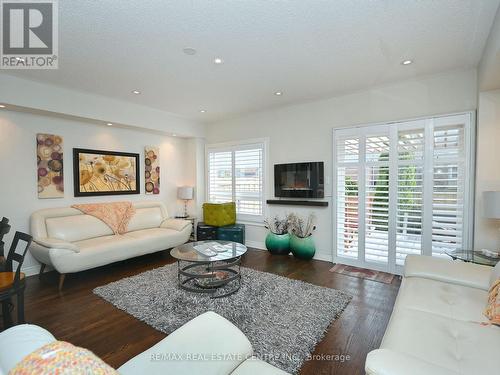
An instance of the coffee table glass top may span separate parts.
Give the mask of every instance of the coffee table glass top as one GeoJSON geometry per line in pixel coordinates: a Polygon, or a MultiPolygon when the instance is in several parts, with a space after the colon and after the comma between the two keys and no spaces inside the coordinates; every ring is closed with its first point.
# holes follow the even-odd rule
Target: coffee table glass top
{"type": "MultiPolygon", "coordinates": [[[[195,262],[213,262],[234,259],[246,253],[247,247],[239,243],[229,241],[210,240],[206,241],[200,241],[187,243],[174,248],[170,251],[171,256],[179,260],[195,262]],[[210,247],[210,245],[215,243],[222,246],[226,249],[212,256],[205,255],[195,248],[201,249],[210,247]]],[[[218,249],[222,250],[224,249],[220,248],[218,249]]]]}
{"type": "Polygon", "coordinates": [[[457,259],[466,262],[471,262],[477,264],[485,265],[490,266],[495,266],[500,259],[498,258],[493,258],[483,254],[479,251],[467,250],[453,250],[444,252],[453,259],[455,260],[457,259]]]}

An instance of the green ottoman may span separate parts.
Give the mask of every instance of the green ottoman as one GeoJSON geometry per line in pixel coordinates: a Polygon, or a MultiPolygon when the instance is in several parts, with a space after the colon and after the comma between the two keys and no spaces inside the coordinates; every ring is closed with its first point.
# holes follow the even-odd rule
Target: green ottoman
{"type": "Polygon", "coordinates": [[[238,242],[245,245],[245,226],[242,224],[235,224],[233,225],[225,226],[217,228],[217,239],[220,240],[231,241],[238,242]]]}
{"type": "Polygon", "coordinates": [[[230,202],[228,203],[204,203],[202,207],[203,207],[203,213],[204,223],[207,225],[218,227],[236,224],[236,206],[234,202],[230,202]]]}

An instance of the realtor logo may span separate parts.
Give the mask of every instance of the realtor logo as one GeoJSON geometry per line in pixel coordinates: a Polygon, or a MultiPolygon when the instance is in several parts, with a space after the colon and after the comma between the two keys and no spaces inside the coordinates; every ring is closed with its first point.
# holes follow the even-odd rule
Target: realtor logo
{"type": "Polygon", "coordinates": [[[28,2],[16,0],[0,0],[1,39],[0,64],[0,69],[58,69],[58,8],[57,0],[32,0],[28,2]]]}

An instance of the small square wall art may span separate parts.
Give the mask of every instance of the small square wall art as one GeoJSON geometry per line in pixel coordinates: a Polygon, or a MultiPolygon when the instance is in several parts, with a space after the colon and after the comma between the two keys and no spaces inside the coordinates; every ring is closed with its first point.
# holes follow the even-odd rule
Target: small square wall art
{"type": "Polygon", "coordinates": [[[40,199],[53,198],[64,198],[63,159],[63,140],[61,136],[48,134],[37,134],[37,166],[38,196],[40,199]]]}
{"type": "Polygon", "coordinates": [[[160,169],[159,148],[155,146],[145,146],[145,190],[146,194],[159,194],[160,190],[160,169]]]}

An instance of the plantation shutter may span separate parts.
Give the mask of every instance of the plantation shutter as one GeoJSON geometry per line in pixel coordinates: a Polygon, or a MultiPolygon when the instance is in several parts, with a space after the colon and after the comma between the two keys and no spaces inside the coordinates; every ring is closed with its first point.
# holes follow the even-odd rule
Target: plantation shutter
{"type": "Polygon", "coordinates": [[[233,186],[232,179],[233,173],[232,174],[233,156],[231,151],[223,151],[219,152],[215,151],[209,153],[208,172],[209,179],[208,190],[208,200],[213,203],[220,203],[232,201],[233,193],[233,186]]]}
{"type": "Polygon", "coordinates": [[[463,228],[465,187],[465,130],[463,124],[437,127],[434,128],[433,137],[433,157],[434,161],[433,174],[434,183],[433,190],[432,231],[432,255],[441,255],[446,251],[463,248],[463,228]]]}
{"type": "Polygon", "coordinates": [[[263,219],[264,181],[265,172],[264,169],[264,143],[257,143],[255,144],[244,144],[221,148],[207,148],[208,172],[207,183],[208,201],[214,203],[231,202],[235,202],[237,214],[240,220],[254,220],[259,221],[263,219]]]}
{"type": "Polygon", "coordinates": [[[470,218],[472,197],[473,134],[472,114],[464,114],[395,123],[338,130],[334,131],[334,242],[336,262],[401,273],[407,254],[419,254],[442,256],[453,249],[469,249],[471,245],[472,222],[470,218]]]}
{"type": "Polygon", "coordinates": [[[337,158],[338,165],[336,185],[337,183],[337,211],[336,211],[338,235],[336,237],[338,253],[346,257],[357,258],[358,254],[358,214],[359,210],[358,201],[359,169],[358,165],[359,159],[359,137],[339,137],[336,142],[337,158]]]}
{"type": "Polygon", "coordinates": [[[263,198],[262,194],[263,190],[263,147],[251,148],[244,150],[238,150],[234,152],[235,166],[235,199],[237,206],[237,212],[241,214],[254,215],[262,215],[262,210],[263,198]]]}

